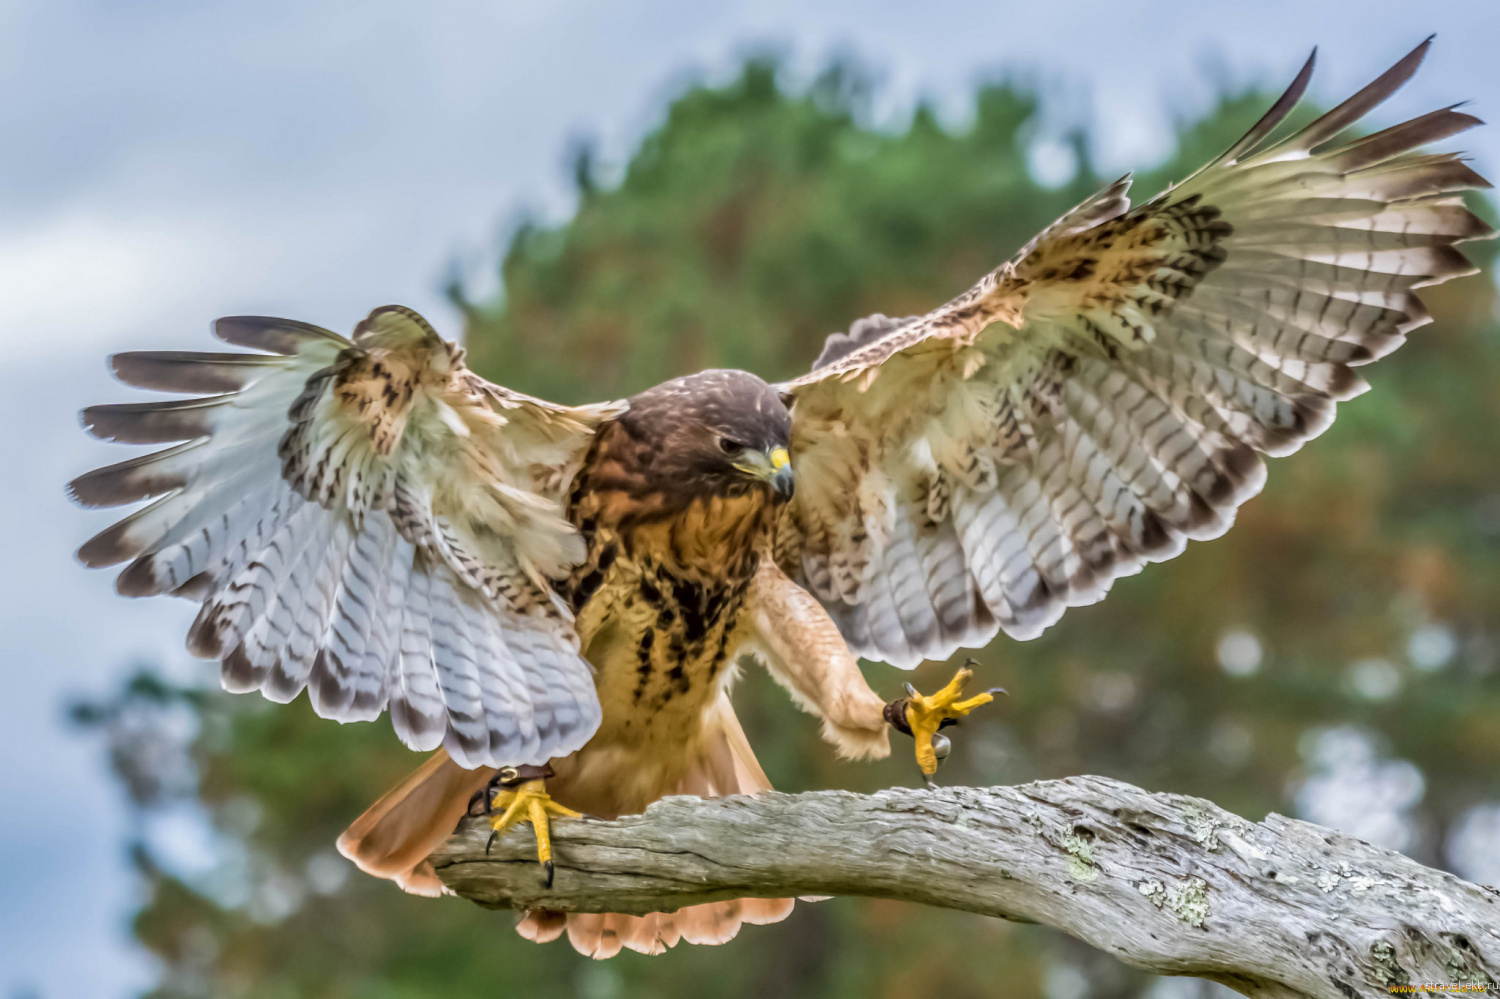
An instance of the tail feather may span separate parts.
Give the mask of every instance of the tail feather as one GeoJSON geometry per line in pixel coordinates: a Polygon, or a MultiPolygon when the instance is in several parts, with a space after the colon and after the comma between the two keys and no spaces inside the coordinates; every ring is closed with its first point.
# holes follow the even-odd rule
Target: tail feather
{"type": "Polygon", "coordinates": [[[708,946],[724,944],[735,938],[743,924],[765,925],[785,920],[794,907],[796,899],[744,898],[684,907],[676,911],[638,916],[603,913],[561,913],[549,910],[528,912],[516,929],[524,938],[540,943],[551,942],[566,932],[571,945],[582,955],[600,960],[615,957],[623,948],[650,956],[662,954],[680,942],[708,946]]]}
{"type": "MultiPolygon", "coordinates": [[[[559,937],[565,929],[572,947],[583,955],[599,959],[611,958],[625,948],[647,955],[662,954],[680,941],[702,945],[722,944],[734,938],[743,923],[766,924],[783,921],[794,908],[795,899],[743,898],[684,907],[673,912],[640,915],[542,912],[528,914],[516,928],[522,936],[542,943],[559,937]]],[[[771,784],[757,761],[726,695],[721,695],[706,719],[703,754],[677,787],[675,792],[713,798],[771,790],[771,784]]]]}
{"type": "MultiPolygon", "coordinates": [[[[404,891],[436,897],[445,889],[426,859],[450,835],[467,812],[474,795],[483,789],[495,771],[487,768],[465,770],[441,749],[358,818],[338,840],[338,850],[365,873],[395,881],[404,891]]],[[[682,941],[710,946],[733,939],[742,924],[767,924],[781,921],[791,913],[795,899],[743,898],[684,907],[678,910],[637,916],[613,913],[565,913],[549,910],[528,911],[516,927],[522,937],[542,944],[566,935],[574,948],[586,956],[604,960],[626,949],[645,954],[660,954],[682,941]]],[[[706,718],[702,754],[673,792],[712,797],[759,792],[771,786],[752,751],[725,695],[721,696],[706,718]]],[[[588,811],[587,801],[563,800],[562,804],[588,811]]]]}
{"type": "Polygon", "coordinates": [[[425,859],[451,834],[466,813],[473,795],[484,788],[495,771],[489,768],[466,770],[454,762],[444,750],[439,750],[368,809],[336,841],[339,852],[367,874],[397,881],[403,889],[417,894],[436,895],[443,890],[425,859]]]}

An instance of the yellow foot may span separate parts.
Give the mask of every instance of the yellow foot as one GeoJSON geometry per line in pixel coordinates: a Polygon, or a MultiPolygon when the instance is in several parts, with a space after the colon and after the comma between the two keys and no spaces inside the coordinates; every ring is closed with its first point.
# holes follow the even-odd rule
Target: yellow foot
{"type": "Polygon", "coordinates": [[[949,744],[946,738],[938,734],[939,729],[952,725],[978,707],[991,702],[995,693],[1006,693],[1001,687],[962,700],[962,690],[973,674],[970,665],[977,665],[976,660],[970,659],[944,688],[930,696],[921,695],[908,683],[906,687],[908,697],[891,702],[885,709],[885,718],[896,728],[913,736],[917,763],[928,786],[935,786],[932,777],[936,773],[940,759],[947,756],[949,744]]]}
{"type": "Polygon", "coordinates": [[[489,820],[493,831],[486,852],[497,836],[522,821],[529,821],[532,825],[537,844],[537,854],[544,873],[544,884],[548,889],[552,886],[554,874],[550,836],[549,817],[580,817],[580,813],[553,802],[546,791],[544,778],[524,772],[540,768],[507,768],[501,770],[497,775],[489,808],[489,820]]]}

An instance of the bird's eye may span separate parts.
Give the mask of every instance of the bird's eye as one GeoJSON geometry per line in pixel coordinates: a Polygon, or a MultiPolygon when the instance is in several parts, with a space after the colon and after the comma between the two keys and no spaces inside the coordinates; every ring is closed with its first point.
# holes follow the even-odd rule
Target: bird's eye
{"type": "Polygon", "coordinates": [[[720,437],[718,443],[720,448],[725,454],[732,455],[736,455],[745,450],[745,445],[728,438],[720,437]]]}

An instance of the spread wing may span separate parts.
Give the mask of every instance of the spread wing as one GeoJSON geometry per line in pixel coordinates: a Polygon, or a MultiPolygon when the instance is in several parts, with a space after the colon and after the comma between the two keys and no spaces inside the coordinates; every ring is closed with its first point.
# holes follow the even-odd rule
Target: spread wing
{"type": "Polygon", "coordinates": [[[1267,141],[1308,84],[1313,60],[1259,123],[1227,152],[1179,185],[1131,210],[1123,179],[1069,213],[969,291],[926,316],[897,320],[876,315],[831,338],[813,372],[784,386],[794,396],[792,450],[799,488],[777,538],[777,560],[823,602],[856,652],[905,667],[988,641],[999,628],[1018,640],[1035,637],[1071,606],[1099,601],[1115,578],[1179,553],[1187,540],[1217,537],[1265,480],[1261,454],[1286,455],[1330,425],[1336,404],[1367,388],[1354,369],[1390,352],[1428,318],[1413,289],[1475,272],[1454,244],[1492,233],[1462,205],[1460,191],[1489,186],[1454,154],[1423,155],[1415,150],[1479,123],[1450,107],[1351,142],[1339,136],[1410,78],[1426,51],[1425,43],[1360,93],[1281,142],[1267,141]]]}
{"type": "Polygon", "coordinates": [[[69,489],[89,507],[152,501],[83,545],[78,556],[89,567],[126,563],[116,586],[126,596],[174,593],[203,602],[187,641],[193,654],[221,660],[224,687],[289,702],[305,687],[318,714],[344,721],[372,719],[389,709],[396,732],[415,750],[443,746],[464,766],[535,763],[576,750],[593,734],[601,716],[590,668],[581,658],[571,616],[548,586],[584,557],[584,542],[562,516],[562,499],[598,424],[621,406],[560,407],[489,384],[463,367],[461,350],[441,340],[420,316],[400,307],[373,311],[349,339],[308,324],[253,317],[221,319],[214,328],[220,339],[264,353],[127,353],[114,356],[114,372],[132,386],[206,397],[89,408],[83,422],[96,437],[128,443],[185,443],[80,476],[69,489]]]}

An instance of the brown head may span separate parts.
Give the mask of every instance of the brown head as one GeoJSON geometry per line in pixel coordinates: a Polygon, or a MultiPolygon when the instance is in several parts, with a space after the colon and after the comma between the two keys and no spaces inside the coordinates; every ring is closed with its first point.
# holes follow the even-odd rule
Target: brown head
{"type": "Polygon", "coordinates": [[[628,411],[600,430],[599,442],[582,475],[590,490],[622,493],[630,498],[634,514],[621,520],[674,515],[698,498],[738,497],[759,491],[776,503],[792,496],[794,480],[787,450],[791,419],[778,391],[756,376],[736,370],[711,370],[667,381],[630,399],[628,411]]]}

